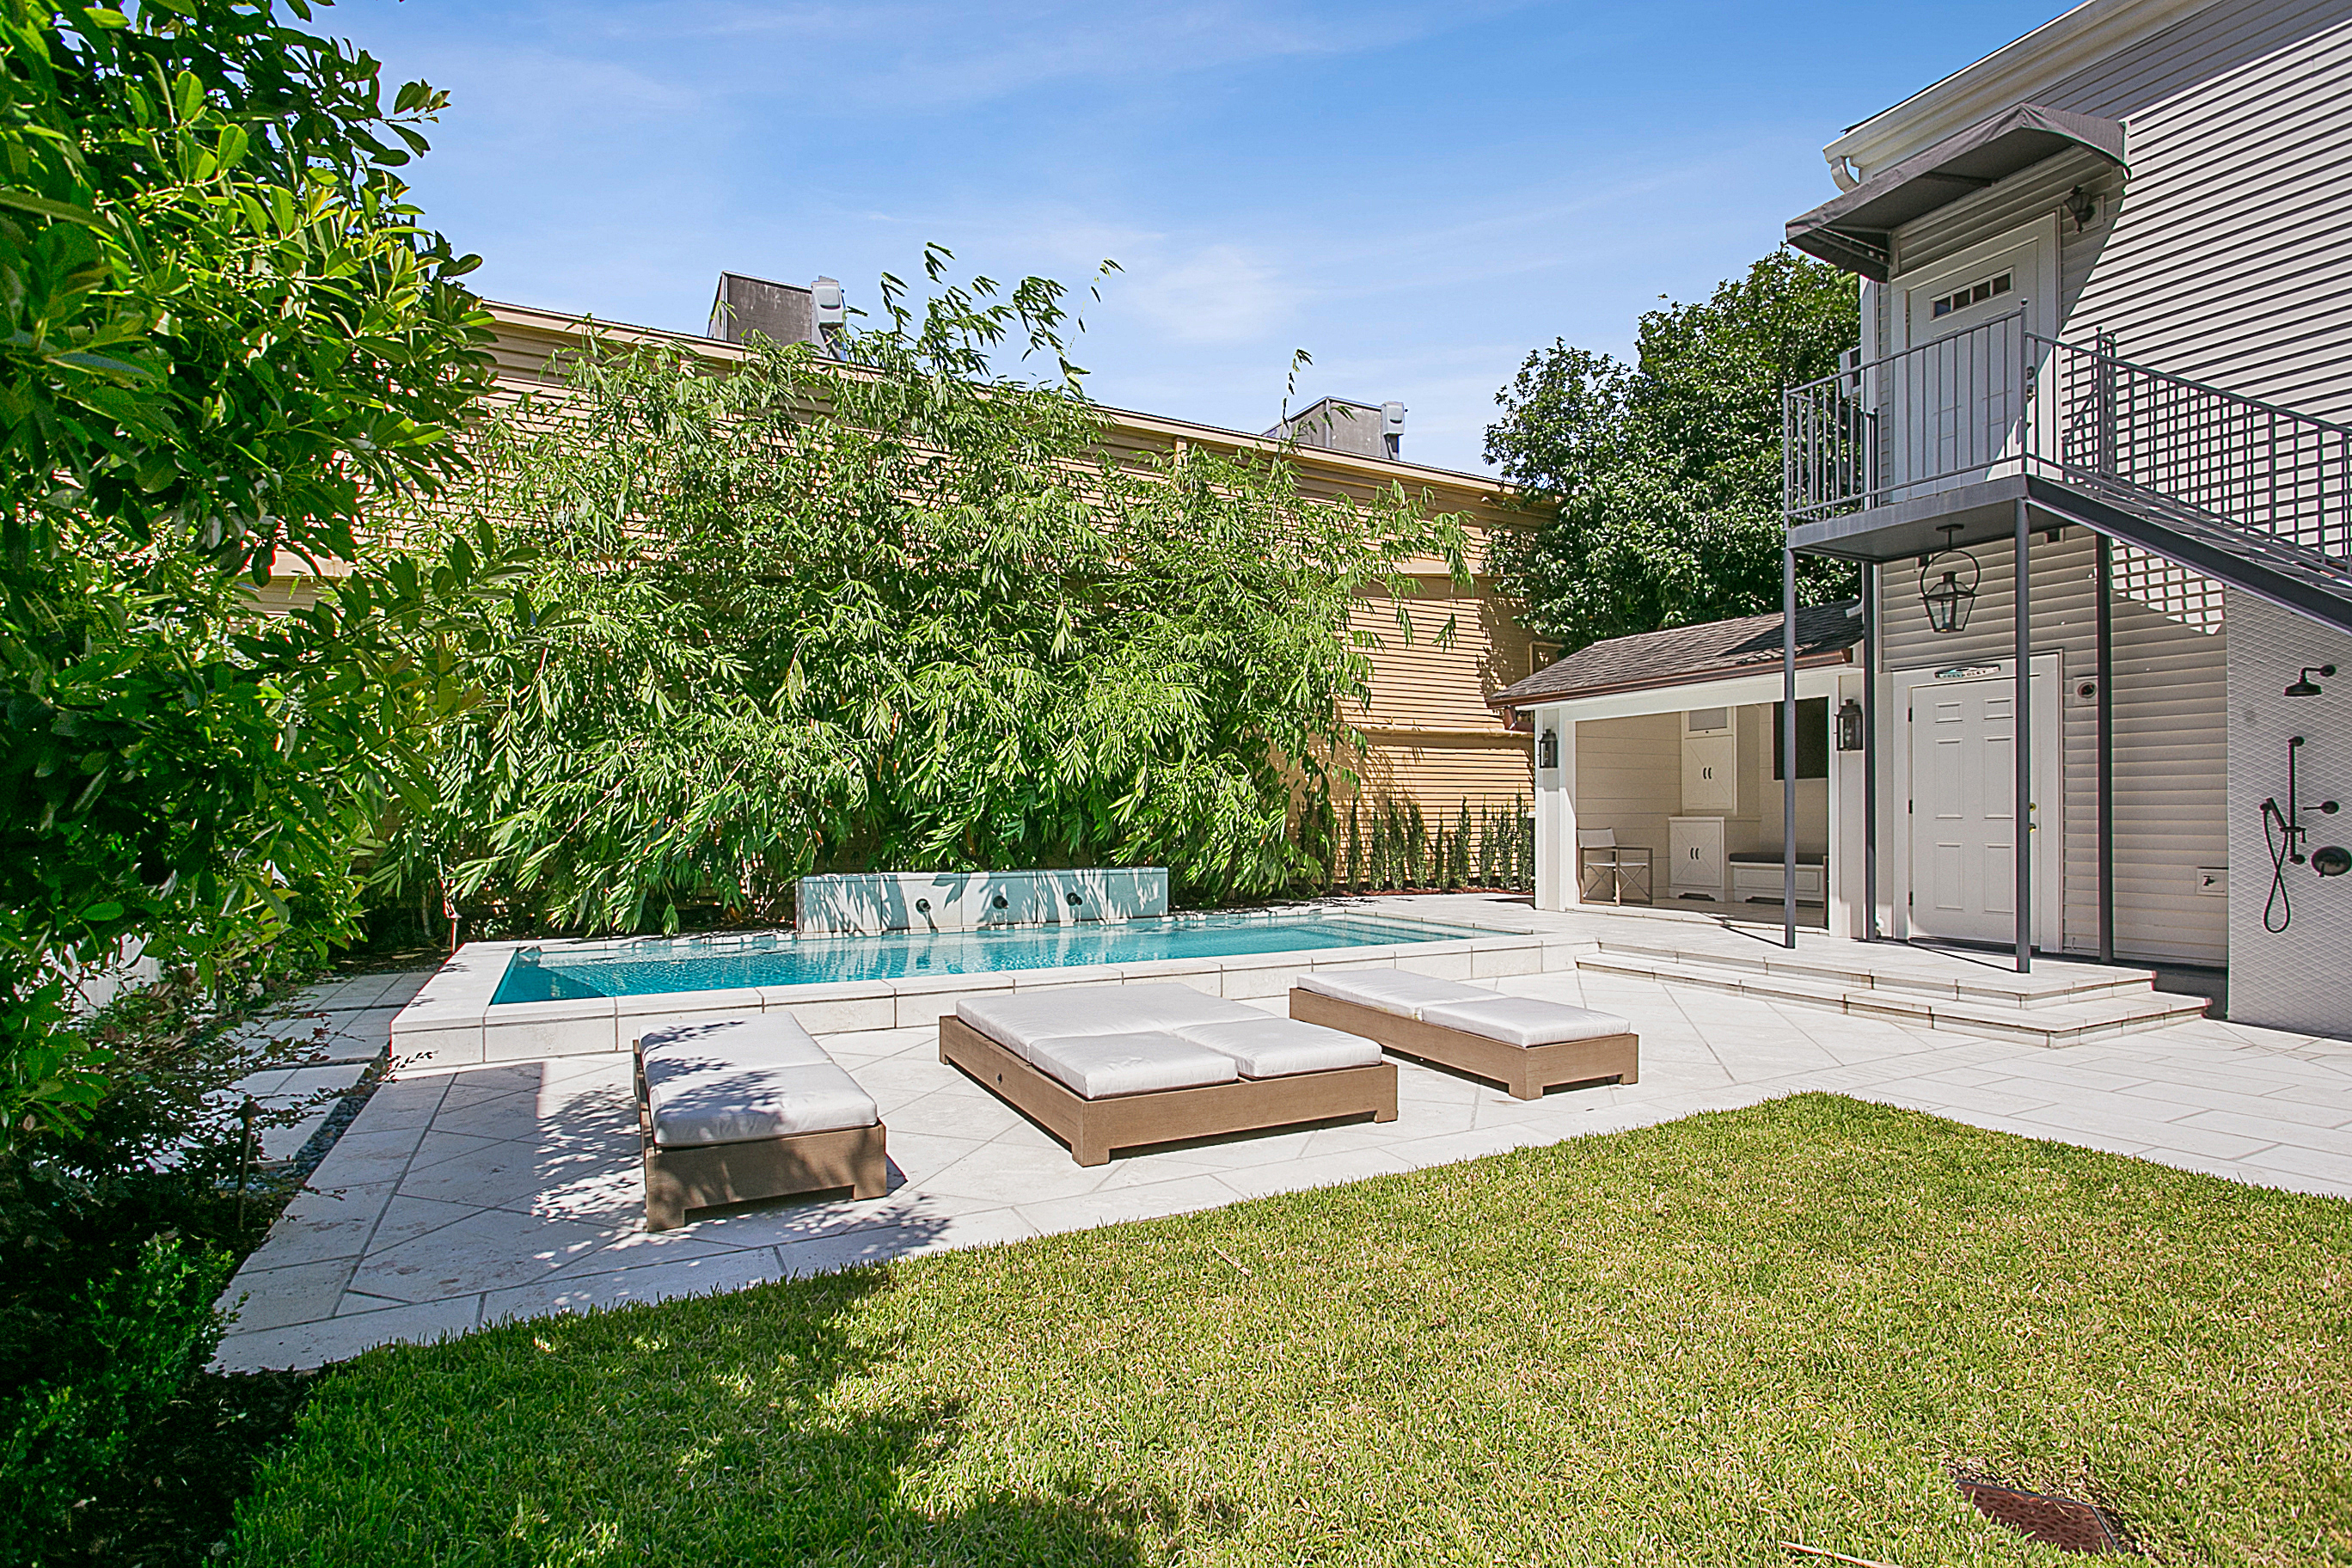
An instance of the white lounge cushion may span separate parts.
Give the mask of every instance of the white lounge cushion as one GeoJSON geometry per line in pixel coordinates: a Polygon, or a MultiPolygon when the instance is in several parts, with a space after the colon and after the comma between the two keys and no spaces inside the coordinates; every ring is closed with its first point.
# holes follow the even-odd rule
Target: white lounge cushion
{"type": "Polygon", "coordinates": [[[1150,1031],[1125,1031],[1112,1034],[1050,1037],[1027,1041],[1024,1052],[1032,1064],[1087,1100],[1233,1082],[1237,1077],[1237,1066],[1232,1058],[1168,1034],[1150,1031]]]}
{"type": "Polygon", "coordinates": [[[1171,1031],[1185,1040],[1231,1058],[1243,1078],[1259,1079],[1379,1064],[1383,1058],[1379,1042],[1308,1023],[1262,1014],[1249,1021],[1179,1026],[1171,1031]]]}
{"type": "Polygon", "coordinates": [[[1051,987],[1035,991],[979,995],[959,1002],[956,1014],[963,1023],[1028,1059],[1028,1042],[1058,1037],[1103,1036],[1142,1031],[1163,1031],[1177,1024],[1243,1021],[1265,1016],[1256,1009],[1205,994],[1181,984],[1160,984],[1051,987]]]}
{"type": "Polygon", "coordinates": [[[718,1061],[700,1054],[648,1057],[645,1069],[655,1141],[661,1147],[719,1144],[871,1126],[879,1121],[877,1105],[842,1068],[831,1062],[786,1066],[718,1061]]]}
{"type": "Polygon", "coordinates": [[[1631,1023],[1621,1016],[1558,1003],[1490,994],[1484,1000],[1427,1005],[1420,1015],[1423,1023],[1451,1028],[1525,1047],[1633,1033],[1631,1023]]]}
{"type": "Polygon", "coordinates": [[[638,1039],[646,1059],[667,1058],[681,1062],[690,1059],[713,1064],[761,1065],[773,1067],[830,1065],[833,1059],[789,1014],[772,1013],[721,1019],[682,1021],[646,1030],[638,1039]]]}
{"type": "Polygon", "coordinates": [[[1494,997],[1494,993],[1481,988],[1396,969],[1370,968],[1312,972],[1299,976],[1295,987],[1406,1017],[1418,1017],[1426,1005],[1474,1001],[1494,997]]]}

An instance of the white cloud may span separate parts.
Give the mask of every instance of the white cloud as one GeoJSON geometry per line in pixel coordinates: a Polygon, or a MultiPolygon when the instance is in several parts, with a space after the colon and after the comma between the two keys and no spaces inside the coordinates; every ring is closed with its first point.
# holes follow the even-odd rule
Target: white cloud
{"type": "Polygon", "coordinates": [[[1167,340],[1184,344],[1234,344],[1260,340],[1291,316],[1299,294],[1277,264],[1234,244],[1216,243],[1196,247],[1173,257],[1150,257],[1123,263],[1128,278],[1111,302],[1115,310],[1132,310],[1167,340]]]}

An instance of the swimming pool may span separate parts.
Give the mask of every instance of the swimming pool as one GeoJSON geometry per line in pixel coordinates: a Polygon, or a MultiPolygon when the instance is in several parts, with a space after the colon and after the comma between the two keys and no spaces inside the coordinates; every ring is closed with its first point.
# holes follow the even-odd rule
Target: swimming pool
{"type": "Polygon", "coordinates": [[[1262,915],[1177,916],[1075,926],[993,928],[975,931],[800,937],[788,932],[705,938],[650,939],[555,951],[525,946],[512,953],[490,999],[491,1005],[744,988],[898,979],[1440,942],[1475,934],[1465,929],[1324,910],[1262,915]]]}

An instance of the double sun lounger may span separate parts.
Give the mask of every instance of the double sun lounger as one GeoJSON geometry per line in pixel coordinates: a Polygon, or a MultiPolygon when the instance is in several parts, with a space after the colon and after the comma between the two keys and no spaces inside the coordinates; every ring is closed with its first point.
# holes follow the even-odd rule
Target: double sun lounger
{"type": "MultiPolygon", "coordinates": [[[[1308,973],[1290,994],[1287,1019],[1175,984],[1063,987],[966,1000],[939,1022],[939,1059],[958,1068],[1067,1144],[1077,1165],[1102,1165],[1116,1150],[1360,1115],[1386,1122],[1397,1118],[1397,1072],[1383,1048],[1502,1083],[1517,1098],[1532,1099],[1559,1085],[1638,1079],[1638,1040],[1623,1018],[1390,969],[1308,973]]],[[[875,1102],[787,1014],[651,1030],[636,1043],[636,1082],[649,1230],[676,1226],[688,1209],[845,1186],[862,1199],[886,1192],[885,1132],[875,1102]]]]}

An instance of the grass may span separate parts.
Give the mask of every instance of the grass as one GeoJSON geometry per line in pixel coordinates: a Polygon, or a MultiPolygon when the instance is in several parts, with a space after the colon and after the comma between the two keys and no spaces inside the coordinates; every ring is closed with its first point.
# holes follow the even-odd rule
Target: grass
{"type": "Polygon", "coordinates": [[[954,1563],[1791,1563],[1784,1540],[1906,1565],[2070,1562],[1975,1516],[1953,1489],[1954,1466],[2099,1500],[2166,1563],[2352,1563],[2352,1361],[2346,1345],[2352,1204],[2277,1193],[1826,1096],[1805,1098],[1232,1208],[658,1306],[514,1325],[436,1347],[379,1350],[323,1381],[240,1515],[232,1554],[250,1564],[954,1563]]]}

